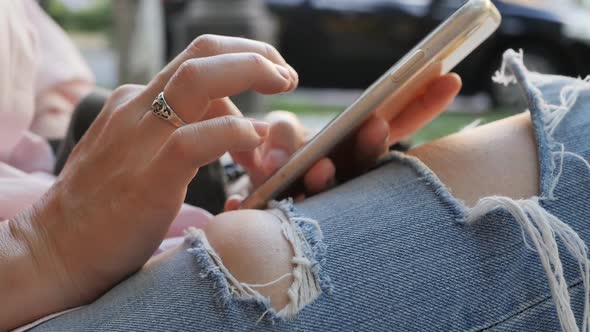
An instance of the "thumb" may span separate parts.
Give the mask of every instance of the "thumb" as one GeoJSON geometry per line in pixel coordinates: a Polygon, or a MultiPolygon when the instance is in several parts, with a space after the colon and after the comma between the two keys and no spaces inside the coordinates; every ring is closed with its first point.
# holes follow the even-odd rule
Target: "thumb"
{"type": "Polygon", "coordinates": [[[266,116],[264,120],[270,124],[270,129],[269,136],[264,146],[270,149],[281,149],[292,155],[305,141],[305,129],[299,120],[297,116],[290,112],[284,111],[273,111],[266,116]]]}
{"type": "Polygon", "coordinates": [[[226,201],[224,205],[224,211],[226,212],[231,211],[238,210],[241,203],[244,199],[244,197],[240,195],[231,195],[226,201]]]}
{"type": "Polygon", "coordinates": [[[262,167],[264,172],[267,176],[271,174],[277,169],[286,163],[289,158],[305,141],[305,130],[297,117],[292,113],[284,111],[276,111],[271,113],[264,119],[270,123],[269,135],[263,146],[262,153],[262,167]]]}

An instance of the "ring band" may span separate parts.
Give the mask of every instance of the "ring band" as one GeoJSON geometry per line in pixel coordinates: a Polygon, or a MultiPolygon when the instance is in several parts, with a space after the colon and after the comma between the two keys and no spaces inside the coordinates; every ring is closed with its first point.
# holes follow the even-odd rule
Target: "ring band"
{"type": "Polygon", "coordinates": [[[151,108],[151,110],[154,115],[160,118],[169,122],[177,128],[179,128],[186,125],[186,124],[172,109],[165,100],[163,91],[154,99],[151,108]]]}

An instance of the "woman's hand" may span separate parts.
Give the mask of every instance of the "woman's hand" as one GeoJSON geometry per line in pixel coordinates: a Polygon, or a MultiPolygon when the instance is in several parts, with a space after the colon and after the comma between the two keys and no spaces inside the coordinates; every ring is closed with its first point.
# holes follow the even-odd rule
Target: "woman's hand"
{"type": "MultiPolygon", "coordinates": [[[[415,81],[416,86],[409,90],[417,91],[415,95],[393,96],[385,101],[364,123],[354,135],[343,142],[327,157],[321,159],[304,174],[303,182],[306,194],[314,194],[327,190],[336,183],[336,177],[340,180],[356,176],[365,170],[375,165],[376,161],[387,152],[389,146],[412,134],[427,124],[450,105],[461,88],[461,78],[456,74],[452,73],[437,78],[424,84],[419,80],[415,81]]],[[[271,125],[269,136],[263,144],[257,148],[255,154],[249,154],[248,157],[256,157],[247,159],[238,154],[233,154],[233,158],[247,170],[254,188],[260,184],[288,160],[289,156],[305,143],[306,137],[304,128],[293,113],[285,112],[273,112],[266,118],[271,125]]],[[[227,201],[225,207],[227,211],[237,209],[244,198],[240,195],[232,195],[227,201]]]]}
{"type": "MultiPolygon", "coordinates": [[[[29,210],[8,223],[11,236],[23,249],[35,268],[30,273],[38,276],[33,284],[14,289],[0,283],[0,306],[6,317],[15,317],[15,325],[45,314],[89,302],[143,265],[159,245],[180,208],[185,196],[187,186],[200,167],[218,158],[228,150],[245,156],[263,142],[269,131],[268,123],[243,118],[227,97],[249,89],[268,94],[290,91],[297,85],[297,76],[275,49],[263,43],[237,38],[204,36],[195,40],[185,51],[150,82],[148,86],[125,86],[115,90],[99,116],[74,150],[61,174],[49,192],[29,210]],[[162,90],[169,105],[188,125],[178,128],[149,112],[153,100],[162,90]]],[[[0,244],[0,258],[4,254],[0,244]]]]}

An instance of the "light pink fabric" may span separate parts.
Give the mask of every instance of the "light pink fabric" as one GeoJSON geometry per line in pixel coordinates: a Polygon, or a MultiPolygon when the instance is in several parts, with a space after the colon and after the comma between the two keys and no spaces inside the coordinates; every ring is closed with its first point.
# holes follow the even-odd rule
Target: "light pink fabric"
{"type": "MultiPolygon", "coordinates": [[[[73,109],[82,96],[89,92],[94,86],[93,76],[77,50],[65,34],[42,10],[34,0],[0,0],[0,74],[0,220],[12,217],[40,198],[49,188],[55,180],[51,174],[55,159],[46,138],[58,138],[64,136],[73,109]]],[[[202,227],[212,216],[202,209],[184,205],[169,232],[167,237],[180,236],[184,228],[188,226],[202,227]]]]}
{"type": "MultiPolygon", "coordinates": [[[[93,76],[76,49],[65,34],[38,6],[34,0],[0,0],[0,221],[12,217],[28,207],[42,196],[51,186],[56,178],[51,174],[55,159],[46,138],[60,138],[64,136],[73,109],[83,95],[89,92],[94,85],[93,76]]],[[[168,239],[162,245],[160,251],[180,242],[183,229],[189,226],[203,227],[212,216],[204,210],[184,204],[167,235],[168,239]]],[[[17,330],[23,331],[37,324],[33,324],[17,330]]]]}
{"type": "Polygon", "coordinates": [[[10,0],[0,0],[0,42],[3,46],[0,50],[0,217],[10,217],[27,207],[47,190],[53,181],[51,177],[34,175],[39,172],[49,174],[54,164],[54,156],[44,136],[53,138],[63,136],[74,104],[81,96],[93,87],[93,79],[91,73],[62,32],[42,11],[33,0],[14,1],[10,0]],[[59,67],[63,67],[63,74],[53,75],[51,70],[44,68],[53,68],[53,72],[59,71],[59,67]],[[55,61],[56,58],[68,59],[68,65],[55,61]],[[48,101],[59,99],[69,101],[60,104],[48,101]],[[52,45],[51,49],[45,49],[46,45],[52,45]]]}

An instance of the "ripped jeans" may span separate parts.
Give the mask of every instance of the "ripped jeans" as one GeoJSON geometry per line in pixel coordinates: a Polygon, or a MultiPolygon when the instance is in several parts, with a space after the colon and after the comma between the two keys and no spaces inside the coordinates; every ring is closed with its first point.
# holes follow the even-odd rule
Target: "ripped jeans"
{"type": "Polygon", "coordinates": [[[258,296],[255,285],[246,285],[233,280],[200,232],[191,232],[183,247],[167,254],[166,258],[147,266],[86,307],[63,315],[36,327],[34,331],[225,331],[229,330],[318,331],[450,331],[483,330],[506,331],[545,331],[586,329],[589,279],[589,267],[585,242],[590,240],[590,149],[590,82],[562,77],[547,76],[526,72],[520,55],[510,51],[505,54],[505,65],[497,80],[518,83],[527,95],[538,146],[541,196],[519,201],[501,197],[485,197],[473,208],[468,208],[453,196],[433,173],[417,159],[394,153],[379,167],[363,176],[294,206],[287,201],[275,205],[274,213],[279,213],[294,250],[294,271],[293,300],[303,304],[290,306],[291,313],[274,312],[265,299],[258,296]]]}

